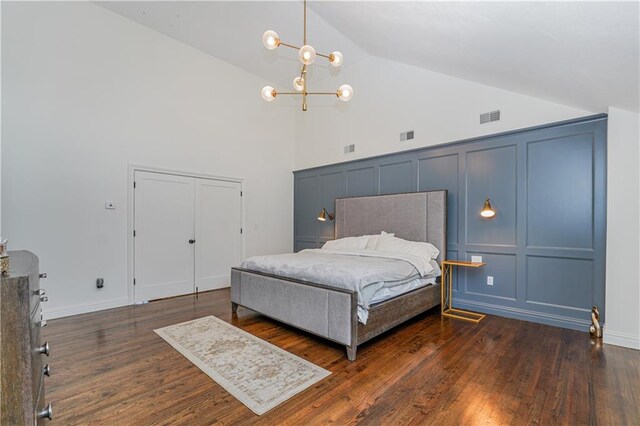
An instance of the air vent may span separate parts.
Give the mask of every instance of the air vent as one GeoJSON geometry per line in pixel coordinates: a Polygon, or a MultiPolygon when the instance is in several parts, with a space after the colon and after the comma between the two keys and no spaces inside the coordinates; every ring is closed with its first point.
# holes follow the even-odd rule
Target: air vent
{"type": "Polygon", "coordinates": [[[348,145],[344,146],[344,152],[345,154],[352,153],[355,151],[355,144],[350,144],[352,145],[348,145]]]}
{"type": "Polygon", "coordinates": [[[412,129],[411,131],[403,132],[400,135],[400,141],[404,141],[414,139],[414,132],[412,129]]]}
{"type": "Polygon", "coordinates": [[[480,124],[483,124],[491,122],[499,121],[501,117],[501,113],[500,110],[497,110],[485,113],[484,113],[480,115],[480,124]]]}

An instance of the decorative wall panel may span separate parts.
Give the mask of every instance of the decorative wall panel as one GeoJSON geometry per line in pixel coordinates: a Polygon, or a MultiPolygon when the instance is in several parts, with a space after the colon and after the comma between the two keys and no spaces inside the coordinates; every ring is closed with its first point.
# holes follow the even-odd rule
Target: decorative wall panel
{"type": "Polygon", "coordinates": [[[593,300],[594,278],[592,261],[587,259],[579,259],[530,256],[527,259],[527,280],[530,284],[527,288],[526,299],[528,303],[534,303],[574,308],[583,311],[579,315],[583,317],[589,314],[593,300]]]}
{"type": "Polygon", "coordinates": [[[516,246],[516,214],[516,184],[517,180],[516,147],[515,145],[466,152],[466,195],[468,207],[466,211],[467,230],[466,243],[470,244],[516,246]],[[487,198],[491,200],[492,207],[496,210],[496,216],[491,219],[482,218],[479,213],[482,209],[487,198]]]}
{"type": "MultiPolygon", "coordinates": [[[[427,191],[445,189],[448,191],[448,196],[447,209],[449,218],[458,218],[458,156],[457,154],[418,159],[418,191],[427,191]]],[[[457,220],[448,220],[447,229],[448,244],[453,244],[458,243],[457,220]]]]}
{"type": "MultiPolygon", "coordinates": [[[[320,174],[320,204],[318,210],[316,211],[315,218],[317,219],[318,214],[322,208],[326,208],[327,211],[333,213],[334,211],[335,199],[345,196],[344,181],[344,174],[341,170],[336,172],[333,172],[320,174]]],[[[324,222],[317,221],[319,232],[319,237],[323,242],[327,239],[334,239],[334,221],[327,220],[324,222]]]]}
{"type": "Polygon", "coordinates": [[[593,185],[594,143],[592,134],[581,134],[562,138],[527,143],[527,236],[528,246],[555,247],[593,248],[593,211],[594,207],[593,198],[594,189],[593,185]]]}
{"type": "Polygon", "coordinates": [[[346,175],[347,179],[346,186],[346,196],[350,197],[363,196],[369,196],[377,193],[376,188],[375,171],[375,167],[368,167],[364,168],[352,170],[347,170],[346,175]]]}
{"type": "Polygon", "coordinates": [[[489,313],[582,330],[588,330],[590,306],[597,304],[604,319],[604,284],[606,213],[606,115],[589,117],[465,141],[299,171],[295,172],[294,250],[320,246],[333,236],[333,222],[319,223],[316,218],[321,207],[333,212],[335,198],[342,197],[444,189],[448,191],[448,238],[447,258],[470,260],[471,255],[482,256],[487,265],[480,269],[458,271],[454,279],[454,306],[489,313]],[[486,198],[490,198],[497,214],[492,220],[482,219],[479,214],[486,198]],[[493,286],[487,285],[487,276],[493,276],[493,286]]]}
{"type": "Polygon", "coordinates": [[[415,189],[413,189],[414,181],[412,173],[412,161],[404,161],[379,165],[379,194],[384,194],[399,193],[415,191],[415,189]]]}

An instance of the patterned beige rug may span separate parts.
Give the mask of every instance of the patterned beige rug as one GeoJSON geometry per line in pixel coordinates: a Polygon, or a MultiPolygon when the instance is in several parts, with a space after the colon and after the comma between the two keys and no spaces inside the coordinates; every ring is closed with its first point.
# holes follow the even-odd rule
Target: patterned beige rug
{"type": "Polygon", "coordinates": [[[254,336],[213,316],[203,318],[155,330],[154,331],[174,348],[255,413],[261,415],[331,374],[332,373],[254,336]]]}

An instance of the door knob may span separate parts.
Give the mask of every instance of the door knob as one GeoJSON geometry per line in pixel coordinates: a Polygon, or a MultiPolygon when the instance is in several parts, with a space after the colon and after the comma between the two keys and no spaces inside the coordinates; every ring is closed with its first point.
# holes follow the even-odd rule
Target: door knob
{"type": "Polygon", "coordinates": [[[191,239],[187,242],[189,242],[189,244],[194,244],[196,240],[195,239],[191,239]]]}

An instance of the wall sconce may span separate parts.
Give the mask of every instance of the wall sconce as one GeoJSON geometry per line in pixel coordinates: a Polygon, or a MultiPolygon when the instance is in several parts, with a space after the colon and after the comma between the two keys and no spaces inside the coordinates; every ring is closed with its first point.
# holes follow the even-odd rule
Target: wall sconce
{"type": "Polygon", "coordinates": [[[334,213],[331,213],[327,212],[325,208],[322,208],[322,210],[319,214],[317,219],[320,221],[325,222],[327,217],[328,217],[331,222],[334,218],[334,213]]]}
{"type": "Polygon", "coordinates": [[[484,204],[484,206],[481,212],[481,216],[485,218],[491,218],[495,217],[495,211],[492,207],[490,201],[491,200],[487,198],[484,204]]]}

